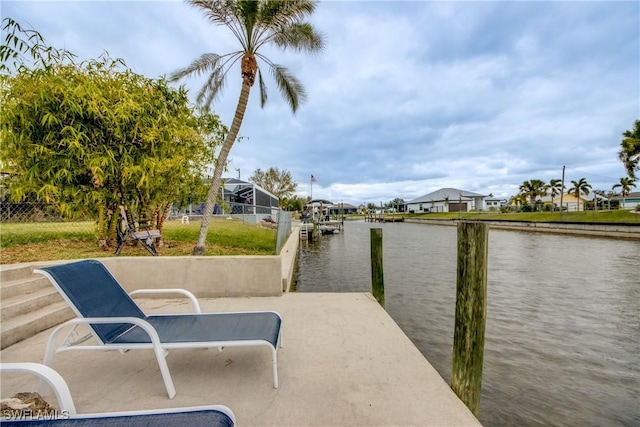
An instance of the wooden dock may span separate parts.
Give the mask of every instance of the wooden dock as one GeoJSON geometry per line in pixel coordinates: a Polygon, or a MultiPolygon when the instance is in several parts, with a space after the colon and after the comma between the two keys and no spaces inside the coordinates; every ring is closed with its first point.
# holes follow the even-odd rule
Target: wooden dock
{"type": "Polygon", "coordinates": [[[343,223],[340,221],[324,221],[318,223],[318,228],[322,234],[333,234],[336,232],[341,232],[343,228],[343,223]]]}
{"type": "Polygon", "coordinates": [[[404,217],[397,214],[372,213],[370,213],[365,216],[365,221],[376,222],[404,222],[404,217]]]}
{"type": "Polygon", "coordinates": [[[316,240],[320,235],[329,234],[339,233],[343,231],[343,221],[321,221],[317,222],[309,223],[304,223],[300,225],[300,239],[309,241],[316,240]]]}

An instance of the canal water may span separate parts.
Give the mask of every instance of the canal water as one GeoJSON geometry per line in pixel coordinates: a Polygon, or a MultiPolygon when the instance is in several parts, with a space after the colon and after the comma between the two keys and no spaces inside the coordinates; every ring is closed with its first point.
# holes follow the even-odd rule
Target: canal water
{"type": "MultiPolygon", "coordinates": [[[[489,231],[488,305],[483,372],[483,384],[479,421],[488,426],[640,426],[640,241],[495,230],[489,231]]],[[[446,381],[450,383],[455,303],[457,227],[404,223],[374,224],[362,221],[347,221],[342,234],[323,236],[319,243],[301,242],[296,283],[297,292],[370,292],[370,227],[383,228],[383,242],[386,310],[446,381]]]]}

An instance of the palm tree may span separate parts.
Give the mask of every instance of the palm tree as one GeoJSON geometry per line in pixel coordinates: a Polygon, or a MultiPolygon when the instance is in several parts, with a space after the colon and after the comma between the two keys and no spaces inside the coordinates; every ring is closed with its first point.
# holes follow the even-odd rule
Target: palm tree
{"type": "Polygon", "coordinates": [[[580,197],[583,193],[586,197],[590,193],[591,185],[587,183],[586,178],[582,178],[578,181],[571,181],[573,187],[568,190],[568,194],[574,195],[578,201],[577,209],[579,212],[580,202],[580,197]]]}
{"type": "Polygon", "coordinates": [[[551,201],[551,210],[553,213],[554,209],[554,205],[553,200],[564,191],[564,186],[561,179],[551,179],[549,184],[547,187],[549,191],[550,189],[551,201]]]}
{"type": "Polygon", "coordinates": [[[608,210],[611,210],[611,206],[610,202],[612,198],[616,196],[616,194],[614,190],[610,190],[606,193],[608,208],[608,210]]]}
{"type": "Polygon", "coordinates": [[[205,243],[211,216],[221,181],[221,176],[226,166],[228,155],[238,135],[248,103],[250,90],[258,77],[261,107],[265,105],[267,98],[266,87],[259,63],[265,64],[270,71],[282,95],[294,113],[306,98],[306,93],[300,81],[283,66],[274,63],[259,51],[269,45],[285,50],[289,49],[311,53],[320,52],[324,47],[324,37],[317,32],[314,27],[302,19],[314,12],[317,2],[311,0],[188,0],[189,4],[200,9],[212,24],[226,26],[239,42],[239,50],[222,55],[207,52],[186,67],[176,71],[169,78],[172,82],[187,76],[209,74],[206,82],[197,95],[196,101],[208,108],[221,92],[230,69],[239,62],[242,81],[240,94],[233,120],[216,160],[212,182],[209,190],[201,225],[198,241],[193,250],[194,255],[204,255],[205,243]]]}
{"type": "Polygon", "coordinates": [[[623,133],[623,139],[621,143],[621,149],[619,153],[619,158],[623,163],[630,178],[635,179],[635,171],[640,170],[640,120],[635,120],[633,131],[628,130],[623,133]]]}
{"type": "Polygon", "coordinates": [[[546,184],[542,181],[537,179],[533,179],[529,181],[525,181],[520,185],[519,189],[522,194],[530,199],[530,205],[533,207],[535,204],[537,196],[543,196],[546,194],[547,188],[546,184]]]}
{"type": "Polygon", "coordinates": [[[632,178],[624,177],[620,178],[620,182],[612,186],[612,190],[616,191],[614,190],[619,187],[623,200],[622,206],[625,207],[625,198],[630,192],[632,187],[635,187],[636,180],[632,178]]]}

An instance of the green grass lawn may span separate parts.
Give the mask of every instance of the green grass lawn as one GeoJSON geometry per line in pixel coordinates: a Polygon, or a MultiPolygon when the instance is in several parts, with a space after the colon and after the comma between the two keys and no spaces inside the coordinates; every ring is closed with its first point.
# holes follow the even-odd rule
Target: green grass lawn
{"type": "MultiPolygon", "coordinates": [[[[65,222],[63,223],[0,223],[0,259],[2,264],[50,260],[107,257],[112,256],[115,248],[105,251],[98,248],[94,222],[65,222]]],[[[205,255],[275,255],[276,230],[245,223],[240,220],[229,220],[222,218],[213,218],[209,230],[205,255]]],[[[164,245],[158,249],[159,255],[168,256],[190,255],[199,235],[200,221],[194,221],[188,224],[182,224],[178,221],[170,221],[165,223],[163,230],[164,245]]],[[[127,246],[122,249],[121,256],[146,256],[150,255],[139,245],[127,246]]]]}

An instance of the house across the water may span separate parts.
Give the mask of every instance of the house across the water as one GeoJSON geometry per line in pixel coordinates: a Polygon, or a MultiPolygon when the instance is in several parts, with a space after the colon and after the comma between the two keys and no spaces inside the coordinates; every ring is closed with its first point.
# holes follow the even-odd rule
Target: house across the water
{"type": "MultiPolygon", "coordinates": [[[[463,212],[475,210],[486,210],[488,205],[484,202],[490,197],[484,195],[468,191],[452,188],[442,188],[407,202],[406,203],[406,211],[410,213],[434,212],[463,212]]],[[[492,204],[495,199],[491,198],[492,204]]],[[[497,200],[498,205],[501,202],[497,200]]]]}

